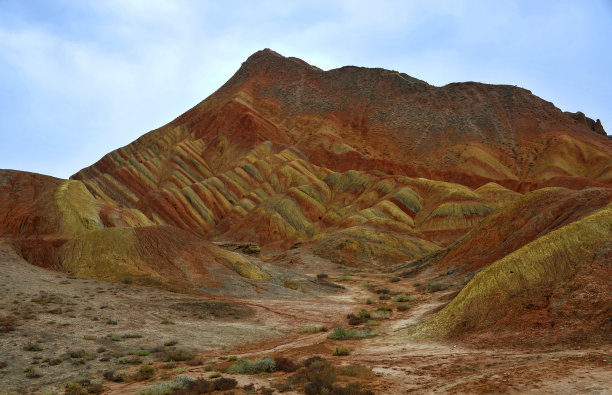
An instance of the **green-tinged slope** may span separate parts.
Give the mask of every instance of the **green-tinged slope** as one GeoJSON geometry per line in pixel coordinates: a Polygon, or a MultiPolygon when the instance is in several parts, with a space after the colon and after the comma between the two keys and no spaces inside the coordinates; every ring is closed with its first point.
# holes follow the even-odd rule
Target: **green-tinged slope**
{"type": "Polygon", "coordinates": [[[423,338],[442,338],[487,329],[494,331],[505,327],[499,323],[531,322],[536,326],[554,327],[554,317],[569,318],[563,315],[564,298],[574,298],[582,286],[600,287],[597,297],[592,297],[588,304],[591,311],[586,317],[589,321],[581,323],[582,329],[597,328],[610,320],[605,307],[610,305],[610,286],[609,277],[602,282],[597,273],[609,273],[610,258],[612,246],[612,203],[600,210],[586,217],[547,234],[492,264],[477,274],[457,296],[443,309],[428,320],[407,330],[410,337],[423,338]],[[590,273],[593,281],[584,278],[567,286],[567,282],[585,273],[590,273]],[[537,317],[533,316],[533,310],[541,310],[537,317]],[[604,308],[596,312],[596,305],[600,305],[604,308]]]}

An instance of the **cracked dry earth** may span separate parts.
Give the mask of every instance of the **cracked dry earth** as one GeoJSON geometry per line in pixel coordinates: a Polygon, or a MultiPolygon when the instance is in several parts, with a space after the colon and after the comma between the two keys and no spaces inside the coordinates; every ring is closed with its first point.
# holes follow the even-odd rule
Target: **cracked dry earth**
{"type": "MultiPolygon", "coordinates": [[[[156,368],[155,376],[149,380],[118,383],[103,381],[105,393],[132,394],[178,375],[208,378],[212,371],[223,371],[233,363],[227,360],[228,356],[253,359],[266,355],[294,360],[320,355],[338,366],[359,364],[372,370],[356,378],[338,376],[339,384],[358,381],[367,389],[379,394],[424,393],[581,393],[604,394],[612,390],[612,351],[608,345],[579,348],[523,349],[519,348],[445,343],[417,343],[404,341],[398,332],[401,328],[425,319],[448,300],[444,292],[420,295],[406,279],[390,284],[388,275],[364,272],[351,273],[352,280],[341,282],[348,289],[345,293],[318,299],[288,300],[269,299],[241,301],[228,298],[208,298],[172,293],[150,288],[72,278],[29,265],[4,245],[0,245],[0,315],[3,321],[0,336],[0,361],[7,365],[0,370],[0,393],[63,393],[66,383],[77,378],[102,379],[102,373],[107,370],[134,372],[139,366],[125,363],[126,359],[139,355],[140,363],[150,363],[156,368]],[[331,327],[347,326],[346,314],[364,309],[372,312],[380,304],[393,308],[390,317],[377,320],[377,336],[359,340],[336,341],[329,339],[329,333],[300,333],[299,328],[308,325],[331,327]],[[397,311],[398,303],[388,300],[377,301],[378,296],[364,286],[364,282],[387,286],[392,290],[417,295],[407,311],[397,311]],[[199,355],[192,360],[170,364],[160,361],[168,349],[189,351],[199,355]],[[353,351],[347,356],[331,356],[336,346],[347,346],[353,351]],[[41,377],[29,378],[23,371],[30,365],[41,377]]],[[[277,372],[257,375],[222,375],[237,379],[239,387],[234,393],[248,393],[242,386],[253,384],[255,389],[266,388],[287,378],[291,374],[277,372]]],[[[331,279],[347,272],[329,273],[331,279]]]]}

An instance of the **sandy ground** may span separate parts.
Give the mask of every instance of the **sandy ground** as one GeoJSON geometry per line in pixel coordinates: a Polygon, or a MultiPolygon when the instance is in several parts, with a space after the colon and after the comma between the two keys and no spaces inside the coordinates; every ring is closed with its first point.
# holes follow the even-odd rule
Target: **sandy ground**
{"type": "MultiPolygon", "coordinates": [[[[187,375],[193,378],[207,377],[212,373],[206,369],[222,370],[231,364],[225,359],[230,355],[253,359],[262,355],[283,356],[295,360],[320,355],[338,365],[357,364],[372,368],[373,375],[357,379],[369,389],[380,394],[424,393],[497,393],[604,394],[612,392],[612,349],[608,346],[568,349],[476,348],[461,344],[423,343],[407,343],[397,335],[400,329],[424,319],[444,303],[444,293],[419,294],[409,310],[400,312],[395,309],[400,303],[376,300],[378,296],[362,285],[365,280],[400,291],[417,294],[407,280],[390,284],[386,276],[373,273],[355,273],[353,281],[341,282],[348,290],[343,294],[308,300],[259,300],[237,301],[227,298],[208,299],[176,294],[148,288],[70,278],[26,264],[7,247],[0,244],[0,316],[14,321],[14,330],[0,333],[0,361],[7,364],[0,371],[0,393],[63,392],[66,383],[78,377],[101,378],[104,370],[132,372],[138,367],[120,362],[143,350],[148,350],[141,360],[156,367],[156,376],[147,382],[103,383],[106,393],[131,394],[178,375],[187,375]],[[390,306],[395,310],[375,328],[378,336],[360,340],[334,341],[329,339],[329,333],[299,333],[298,328],[304,325],[333,327],[347,324],[346,314],[364,309],[371,311],[380,304],[390,306]],[[168,350],[184,350],[198,353],[198,364],[158,362],[168,350]],[[332,352],[338,344],[352,349],[350,356],[332,357],[332,352]],[[27,378],[24,369],[31,364],[41,377],[27,378]],[[367,299],[375,300],[375,305],[365,303],[367,299]]],[[[283,380],[289,375],[278,372],[266,375],[223,375],[236,378],[241,386],[253,383],[257,389],[283,380]]],[[[234,393],[247,393],[240,388],[234,393]]],[[[330,273],[330,280],[338,274],[330,273]]]]}

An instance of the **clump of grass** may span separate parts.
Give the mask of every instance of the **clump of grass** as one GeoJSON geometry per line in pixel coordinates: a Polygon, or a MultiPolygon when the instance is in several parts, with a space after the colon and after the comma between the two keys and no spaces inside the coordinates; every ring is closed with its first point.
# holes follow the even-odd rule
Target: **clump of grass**
{"type": "Polygon", "coordinates": [[[384,300],[390,300],[391,298],[391,296],[389,295],[380,295],[379,298],[379,300],[383,301],[384,300]]]}
{"type": "Polygon", "coordinates": [[[400,294],[393,297],[393,301],[396,302],[405,302],[414,301],[416,298],[414,296],[405,294],[400,294]]]}
{"type": "Polygon", "coordinates": [[[161,382],[157,384],[152,387],[142,390],[137,393],[139,395],[165,395],[173,393],[173,391],[184,388],[191,384],[194,380],[189,377],[185,376],[179,376],[168,382],[161,382]]]}
{"type": "Polygon", "coordinates": [[[346,356],[350,355],[351,351],[351,349],[347,347],[341,346],[337,346],[339,347],[336,347],[332,355],[335,356],[346,356]]]}
{"type": "Polygon", "coordinates": [[[354,329],[347,330],[346,328],[342,327],[335,327],[329,339],[335,340],[358,339],[364,338],[371,337],[375,335],[368,327],[362,330],[354,329]]]}
{"type": "Polygon", "coordinates": [[[404,304],[397,307],[398,312],[399,311],[405,311],[411,308],[411,305],[409,304],[404,304]]]}
{"type": "Polygon", "coordinates": [[[362,310],[356,314],[348,314],[347,317],[349,320],[349,325],[357,325],[361,324],[365,322],[370,318],[370,314],[367,310],[362,310]]]}
{"type": "Polygon", "coordinates": [[[130,364],[135,365],[140,364],[143,362],[142,358],[138,356],[132,355],[132,356],[120,358],[118,361],[121,364],[130,364]]]}
{"type": "Polygon", "coordinates": [[[136,374],[133,377],[134,380],[139,381],[149,380],[155,376],[155,369],[153,366],[149,365],[141,365],[136,374]]]}
{"type": "Polygon", "coordinates": [[[377,291],[374,291],[378,294],[388,294],[390,293],[390,289],[387,287],[381,287],[375,290],[377,291]]]}
{"type": "Polygon", "coordinates": [[[274,372],[276,369],[276,365],[274,361],[269,356],[265,356],[260,359],[255,361],[245,360],[239,360],[234,364],[228,368],[227,372],[231,374],[254,374],[268,372],[274,372]]]}
{"type": "Polygon", "coordinates": [[[34,365],[30,365],[25,368],[24,367],[24,372],[27,378],[37,378],[42,376],[42,374],[36,369],[34,365]]]}
{"type": "Polygon", "coordinates": [[[295,371],[300,367],[297,365],[289,359],[284,357],[276,357],[274,360],[276,367],[277,371],[289,372],[293,372],[295,371]]]}
{"type": "Polygon", "coordinates": [[[213,365],[206,365],[204,368],[204,370],[208,372],[213,370],[214,366],[213,368],[213,365]]]}
{"type": "Polygon", "coordinates": [[[320,327],[312,325],[307,325],[305,326],[301,326],[298,331],[300,333],[311,333],[326,332],[328,328],[324,327],[320,327]]]}
{"type": "Polygon", "coordinates": [[[366,304],[370,305],[375,303],[374,300],[373,300],[370,298],[369,297],[366,301],[366,304]]]}
{"type": "Polygon", "coordinates": [[[165,341],[164,346],[170,347],[175,345],[178,344],[178,341],[174,340],[171,340],[166,342],[165,341]]]}
{"type": "Polygon", "coordinates": [[[182,350],[170,350],[172,351],[167,351],[164,355],[162,359],[164,362],[177,361],[186,361],[194,358],[195,354],[182,350]]]}
{"type": "Polygon", "coordinates": [[[28,351],[42,351],[43,349],[43,348],[40,344],[34,343],[27,343],[23,348],[23,350],[28,351]]]}
{"type": "Polygon", "coordinates": [[[147,356],[149,355],[149,351],[144,349],[143,349],[136,351],[136,355],[141,356],[147,356]]]}
{"type": "Polygon", "coordinates": [[[377,285],[369,281],[365,281],[360,284],[370,290],[374,289],[376,286],[377,285]]]}
{"type": "Polygon", "coordinates": [[[372,318],[375,319],[389,319],[390,317],[390,312],[388,311],[384,311],[377,311],[372,313],[372,318]]]}
{"type": "Polygon", "coordinates": [[[118,325],[118,322],[117,321],[112,319],[108,319],[106,322],[107,325],[118,325]]]}
{"type": "Polygon", "coordinates": [[[336,278],[335,281],[341,282],[346,281],[355,281],[354,278],[351,277],[347,275],[341,275],[336,278]]]}
{"type": "Polygon", "coordinates": [[[142,338],[143,336],[139,334],[135,333],[128,333],[130,334],[125,334],[121,336],[122,338],[127,339],[138,338],[142,338]]]}
{"type": "Polygon", "coordinates": [[[386,312],[392,311],[392,307],[385,305],[381,305],[377,307],[377,311],[388,311],[386,312]]]}
{"type": "Polygon", "coordinates": [[[237,359],[238,359],[236,355],[231,355],[233,356],[230,356],[226,359],[229,361],[237,361],[237,359]]]}
{"type": "Polygon", "coordinates": [[[221,373],[219,372],[214,372],[209,375],[209,378],[216,378],[221,377],[221,373]]]}
{"type": "Polygon", "coordinates": [[[392,283],[393,283],[401,281],[401,278],[396,276],[394,277],[393,277],[388,281],[392,283]]]}
{"type": "Polygon", "coordinates": [[[447,286],[437,281],[433,281],[428,283],[427,290],[430,293],[441,291],[447,288],[447,286]]]}
{"type": "Polygon", "coordinates": [[[379,321],[374,320],[370,320],[365,323],[366,326],[377,326],[381,325],[381,322],[379,321]]]}

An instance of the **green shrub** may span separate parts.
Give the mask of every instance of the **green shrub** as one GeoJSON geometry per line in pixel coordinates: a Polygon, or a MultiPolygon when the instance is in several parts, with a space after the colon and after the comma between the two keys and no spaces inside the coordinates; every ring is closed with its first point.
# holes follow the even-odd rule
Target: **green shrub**
{"type": "Polygon", "coordinates": [[[121,364],[131,364],[135,365],[140,364],[143,362],[142,358],[132,355],[134,356],[120,358],[118,361],[121,364]]]}
{"type": "Polygon", "coordinates": [[[147,380],[155,376],[155,369],[153,366],[149,365],[142,365],[134,377],[134,379],[138,381],[142,381],[147,380]]]}
{"type": "Polygon", "coordinates": [[[396,277],[392,277],[389,281],[392,283],[398,282],[402,279],[400,277],[394,276],[396,277]]]}
{"type": "Polygon", "coordinates": [[[162,382],[157,384],[152,387],[139,391],[137,395],[168,395],[173,394],[174,390],[184,388],[188,386],[194,380],[189,377],[185,376],[180,376],[175,378],[169,382],[162,382]]]}
{"type": "Polygon", "coordinates": [[[164,362],[177,361],[186,361],[191,359],[195,357],[195,354],[182,350],[170,350],[172,351],[167,351],[164,355],[162,359],[164,362]]]}
{"type": "Polygon", "coordinates": [[[107,325],[116,325],[119,323],[116,320],[108,319],[106,322],[107,325]]]}
{"type": "Polygon", "coordinates": [[[375,335],[368,327],[362,330],[354,329],[348,330],[343,327],[336,327],[330,336],[330,339],[335,340],[358,339],[374,336],[375,335]]]}
{"type": "Polygon", "coordinates": [[[326,332],[328,328],[324,327],[319,327],[312,325],[308,325],[306,326],[301,326],[299,329],[299,333],[311,333],[326,332]]]}
{"type": "Polygon", "coordinates": [[[141,356],[147,356],[149,355],[149,351],[144,349],[140,349],[142,350],[137,351],[136,355],[141,356]]]}
{"type": "Polygon", "coordinates": [[[30,365],[25,368],[24,367],[24,372],[27,378],[37,378],[42,376],[38,370],[32,365],[30,365]]]}
{"type": "Polygon", "coordinates": [[[392,307],[385,305],[381,305],[377,307],[377,311],[384,311],[388,312],[392,311],[392,307]]]}
{"type": "Polygon", "coordinates": [[[274,361],[269,356],[265,356],[260,359],[255,361],[245,360],[239,360],[234,364],[228,368],[227,373],[234,374],[254,374],[268,372],[274,372],[276,369],[276,365],[274,361]]]}
{"type": "Polygon", "coordinates": [[[336,347],[332,355],[335,356],[349,356],[351,351],[350,348],[342,346],[338,346],[340,347],[336,347]]]}
{"type": "Polygon", "coordinates": [[[213,370],[213,366],[211,365],[206,365],[204,368],[205,371],[211,371],[213,370]]]}
{"type": "Polygon", "coordinates": [[[341,282],[346,281],[353,281],[355,280],[351,277],[347,275],[342,275],[338,277],[337,277],[335,281],[341,282]]]}
{"type": "Polygon", "coordinates": [[[26,351],[42,351],[43,349],[44,348],[40,345],[36,343],[28,343],[22,348],[26,351]]]}
{"type": "Polygon", "coordinates": [[[411,308],[411,305],[409,304],[404,304],[397,307],[398,312],[399,311],[405,311],[411,308]]]}
{"type": "Polygon", "coordinates": [[[399,294],[401,295],[396,295],[393,299],[394,302],[406,302],[415,300],[415,297],[410,295],[404,294],[399,294]]]}
{"type": "Polygon", "coordinates": [[[221,373],[219,372],[214,372],[209,375],[209,378],[216,378],[221,377],[221,373]]]}

